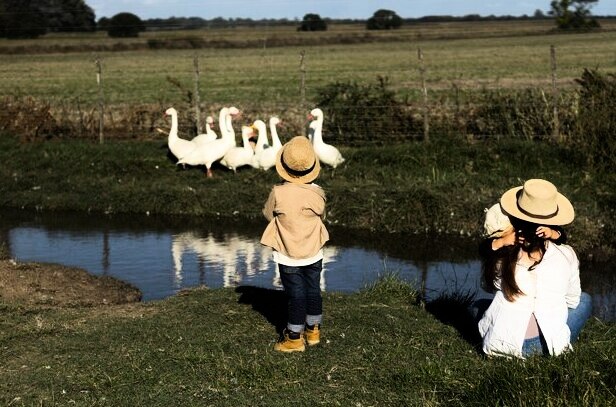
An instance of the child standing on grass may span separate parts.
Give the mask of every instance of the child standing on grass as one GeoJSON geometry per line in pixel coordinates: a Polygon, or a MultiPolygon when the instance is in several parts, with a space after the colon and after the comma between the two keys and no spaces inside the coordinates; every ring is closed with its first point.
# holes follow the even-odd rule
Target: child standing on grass
{"type": "Polygon", "coordinates": [[[320,170],[319,161],[309,140],[302,136],[296,136],[283,146],[277,156],[276,171],[285,182],[273,187],[262,211],[269,223],[261,237],[261,244],[273,248],[273,257],[278,266],[281,280],[288,299],[288,320],[287,325],[274,349],[283,352],[305,351],[305,341],[309,345],[319,344],[322,318],[322,301],[320,285],[324,244],[329,240],[328,232],[322,220],[325,215],[325,194],[322,188],[312,182],[318,177],[320,170]]]}

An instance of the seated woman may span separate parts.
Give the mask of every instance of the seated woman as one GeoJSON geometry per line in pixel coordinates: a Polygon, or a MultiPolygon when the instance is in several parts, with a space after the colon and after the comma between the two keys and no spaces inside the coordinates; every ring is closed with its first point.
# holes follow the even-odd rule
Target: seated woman
{"type": "Polygon", "coordinates": [[[477,325],[483,341],[483,350],[486,354],[525,357],[536,354],[546,354],[557,355],[570,349],[591,312],[590,295],[581,292],[579,274],[579,263],[574,250],[563,242],[566,238],[561,226],[571,223],[574,218],[574,210],[568,199],[558,192],[555,186],[546,180],[531,179],[522,186],[511,189],[501,196],[500,206],[511,222],[512,228],[505,227],[500,233],[484,242],[481,251],[484,256],[483,277],[486,290],[495,292],[494,298],[477,325]]]}

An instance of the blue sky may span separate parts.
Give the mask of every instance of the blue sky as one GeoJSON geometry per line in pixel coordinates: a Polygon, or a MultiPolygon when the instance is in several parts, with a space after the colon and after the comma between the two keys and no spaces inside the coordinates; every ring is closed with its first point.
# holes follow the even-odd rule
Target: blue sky
{"type": "MultiPolygon", "coordinates": [[[[119,12],[130,12],[144,19],[152,18],[183,17],[200,17],[207,19],[218,17],[229,18],[251,18],[256,20],[264,18],[276,18],[301,19],[306,13],[315,13],[324,18],[349,18],[366,19],[373,15],[374,11],[382,8],[392,10],[402,17],[413,18],[429,15],[448,15],[461,16],[470,14],[489,15],[533,15],[537,8],[547,13],[550,7],[550,0],[505,0],[501,1],[479,0],[318,0],[199,0],[178,0],[174,1],[156,0],[86,0],[87,4],[94,9],[97,18],[110,17],[119,12]]],[[[594,15],[616,15],[616,0],[600,0],[591,10],[594,15]]]]}

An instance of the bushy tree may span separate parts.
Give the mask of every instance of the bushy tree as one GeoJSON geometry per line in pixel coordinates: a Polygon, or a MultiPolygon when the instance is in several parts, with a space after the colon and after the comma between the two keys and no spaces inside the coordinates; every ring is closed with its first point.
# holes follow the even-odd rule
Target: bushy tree
{"type": "Polygon", "coordinates": [[[546,17],[544,13],[541,9],[536,9],[533,15],[533,18],[538,19],[544,19],[546,17]]]}
{"type": "Polygon", "coordinates": [[[616,117],[613,112],[613,102],[616,98],[616,74],[603,74],[596,70],[585,69],[580,79],[575,80],[580,85],[579,96],[579,106],[577,131],[572,135],[577,151],[587,156],[588,165],[611,173],[616,165],[616,126],[616,117]]]}
{"type": "Polygon", "coordinates": [[[298,27],[298,31],[327,31],[327,23],[317,14],[306,14],[303,19],[300,26],[298,27]]]}
{"type": "Polygon", "coordinates": [[[5,1],[3,0],[1,1],[0,2],[0,38],[4,37],[7,35],[5,34],[6,28],[6,10],[5,1]]]}
{"type": "Polygon", "coordinates": [[[110,19],[107,17],[103,17],[98,20],[96,28],[97,28],[97,30],[107,31],[110,24],[110,19]]]}
{"type": "Polygon", "coordinates": [[[110,19],[107,29],[108,35],[111,37],[138,37],[140,31],[145,31],[145,26],[140,18],[132,13],[123,12],[115,15],[110,19]]]}
{"type": "Polygon", "coordinates": [[[360,83],[353,81],[347,81],[330,83],[317,90],[316,105],[322,108],[328,117],[327,124],[328,136],[334,142],[343,142],[348,145],[358,145],[368,143],[382,144],[396,140],[412,139],[412,135],[418,127],[404,102],[397,99],[395,93],[391,88],[388,78],[379,76],[376,83],[360,83]]]}
{"type": "Polygon", "coordinates": [[[46,33],[48,24],[47,17],[43,11],[47,2],[43,0],[5,0],[0,2],[1,4],[0,9],[3,8],[3,18],[0,22],[2,35],[10,39],[27,38],[36,38],[46,33]]]}
{"type": "Polygon", "coordinates": [[[0,0],[0,35],[9,38],[35,38],[49,31],[92,31],[95,27],[95,16],[93,10],[82,0],[0,0]]]}
{"type": "Polygon", "coordinates": [[[553,0],[551,3],[551,9],[549,14],[555,17],[555,21],[558,28],[564,30],[586,30],[599,27],[598,21],[591,16],[590,8],[599,0],[553,0]]]}
{"type": "Polygon", "coordinates": [[[396,29],[401,27],[403,22],[402,18],[393,11],[384,9],[378,9],[374,14],[367,22],[366,28],[370,30],[396,29]]]}
{"type": "Polygon", "coordinates": [[[94,11],[82,0],[48,0],[48,4],[45,11],[48,19],[48,29],[51,31],[71,32],[84,31],[94,31],[96,27],[94,11]]]}

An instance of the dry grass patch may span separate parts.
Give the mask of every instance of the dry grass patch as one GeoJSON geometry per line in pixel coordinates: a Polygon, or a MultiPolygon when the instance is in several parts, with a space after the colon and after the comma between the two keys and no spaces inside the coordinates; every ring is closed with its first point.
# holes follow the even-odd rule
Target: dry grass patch
{"type": "Polygon", "coordinates": [[[19,263],[12,260],[1,260],[0,265],[0,298],[3,302],[25,306],[50,307],[90,307],[102,305],[121,304],[136,302],[141,300],[141,292],[128,284],[107,276],[94,276],[81,269],[52,264],[26,263],[19,263]]]}

